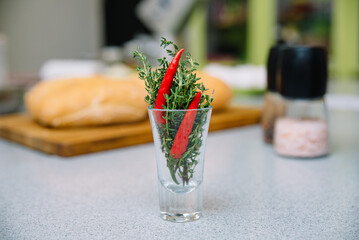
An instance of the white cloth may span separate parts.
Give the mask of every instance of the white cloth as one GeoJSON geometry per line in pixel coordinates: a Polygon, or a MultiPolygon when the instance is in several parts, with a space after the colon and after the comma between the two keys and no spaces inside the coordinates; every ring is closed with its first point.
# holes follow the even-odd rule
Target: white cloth
{"type": "Polygon", "coordinates": [[[222,65],[217,63],[213,63],[206,66],[203,70],[208,74],[218,78],[227,83],[230,87],[237,88],[247,90],[262,90],[266,88],[266,69],[264,66],[244,65],[230,66],[222,65]]]}
{"type": "Polygon", "coordinates": [[[60,78],[71,77],[84,77],[89,76],[103,72],[103,65],[101,62],[94,60],[87,60],[65,59],[53,59],[43,63],[45,64],[41,67],[40,74],[40,78],[43,80],[48,80],[60,78]]]}

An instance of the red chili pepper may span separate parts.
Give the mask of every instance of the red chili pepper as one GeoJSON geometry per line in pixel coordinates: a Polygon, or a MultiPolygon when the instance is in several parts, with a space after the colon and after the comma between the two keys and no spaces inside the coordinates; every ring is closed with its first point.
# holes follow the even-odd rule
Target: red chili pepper
{"type": "MultiPolygon", "coordinates": [[[[154,108],[157,109],[163,109],[163,105],[166,106],[166,103],[165,94],[170,95],[170,91],[173,81],[173,79],[176,73],[179,62],[181,55],[184,50],[185,49],[180,49],[176,54],[168,67],[163,79],[160,87],[158,91],[157,99],[156,99],[154,108]]],[[[163,120],[163,113],[159,113],[154,116],[156,116],[156,120],[158,124],[165,124],[166,122],[164,118],[163,120]]]]}
{"type": "MultiPolygon", "coordinates": [[[[171,151],[171,156],[172,156],[177,159],[181,158],[185,151],[186,151],[189,141],[189,135],[191,134],[197,111],[188,111],[185,115],[179,128],[175,137],[171,151]]],[[[201,98],[201,92],[198,92],[195,96],[190,105],[188,109],[197,109],[201,98]]]]}

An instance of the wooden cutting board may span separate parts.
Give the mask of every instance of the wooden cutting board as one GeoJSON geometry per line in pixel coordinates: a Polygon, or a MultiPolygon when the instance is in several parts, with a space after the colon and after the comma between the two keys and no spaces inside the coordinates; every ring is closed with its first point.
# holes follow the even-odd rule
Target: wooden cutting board
{"type": "MultiPolygon", "coordinates": [[[[46,153],[67,157],[94,152],[111,149],[141,144],[153,141],[150,123],[148,119],[144,121],[135,123],[93,127],[61,128],[60,129],[43,127],[35,122],[27,114],[13,114],[0,117],[0,137],[19,143],[28,147],[42,151],[46,153]]],[[[261,109],[241,106],[233,106],[219,112],[214,112],[211,118],[209,131],[213,131],[258,123],[261,115],[261,109]]]]}

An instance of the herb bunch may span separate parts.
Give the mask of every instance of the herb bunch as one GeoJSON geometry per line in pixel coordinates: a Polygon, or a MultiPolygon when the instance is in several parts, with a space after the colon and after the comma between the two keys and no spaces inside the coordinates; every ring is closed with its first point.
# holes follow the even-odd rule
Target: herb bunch
{"type": "MultiPolygon", "coordinates": [[[[183,185],[188,184],[194,173],[194,169],[198,162],[196,159],[200,153],[200,148],[202,145],[202,137],[205,124],[207,120],[207,111],[197,111],[191,134],[188,136],[189,142],[186,150],[179,160],[170,155],[175,137],[184,117],[184,112],[166,111],[163,116],[165,123],[160,126],[157,122],[157,127],[161,140],[161,149],[167,160],[167,165],[174,183],[179,184],[176,176],[181,177],[183,185]]],[[[180,109],[187,109],[197,92],[202,92],[198,108],[209,108],[213,99],[212,95],[203,94],[206,90],[203,84],[198,82],[200,78],[196,76],[195,72],[198,67],[198,63],[194,61],[189,53],[187,53],[184,60],[179,62],[178,66],[170,91],[170,95],[165,95],[166,105],[163,109],[175,110],[180,109]]],[[[139,78],[145,82],[145,88],[149,94],[145,98],[145,102],[148,103],[149,107],[153,108],[163,79],[169,65],[166,57],[158,59],[159,67],[153,69],[147,60],[147,57],[138,50],[133,52],[133,57],[138,59],[140,64],[137,68],[139,78]]],[[[162,38],[161,45],[165,50],[172,59],[179,50],[178,46],[171,41],[162,38]],[[170,47],[174,48],[171,51],[170,47]]]]}

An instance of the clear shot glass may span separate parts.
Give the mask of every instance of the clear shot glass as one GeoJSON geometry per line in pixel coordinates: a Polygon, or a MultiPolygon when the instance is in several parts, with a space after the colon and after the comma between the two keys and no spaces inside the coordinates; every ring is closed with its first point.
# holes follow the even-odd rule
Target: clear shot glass
{"type": "Polygon", "coordinates": [[[159,195],[160,215],[162,219],[173,222],[188,222],[196,220],[202,216],[203,188],[203,173],[205,148],[212,109],[212,107],[208,108],[183,110],[148,109],[151,123],[156,155],[159,195]]]}

